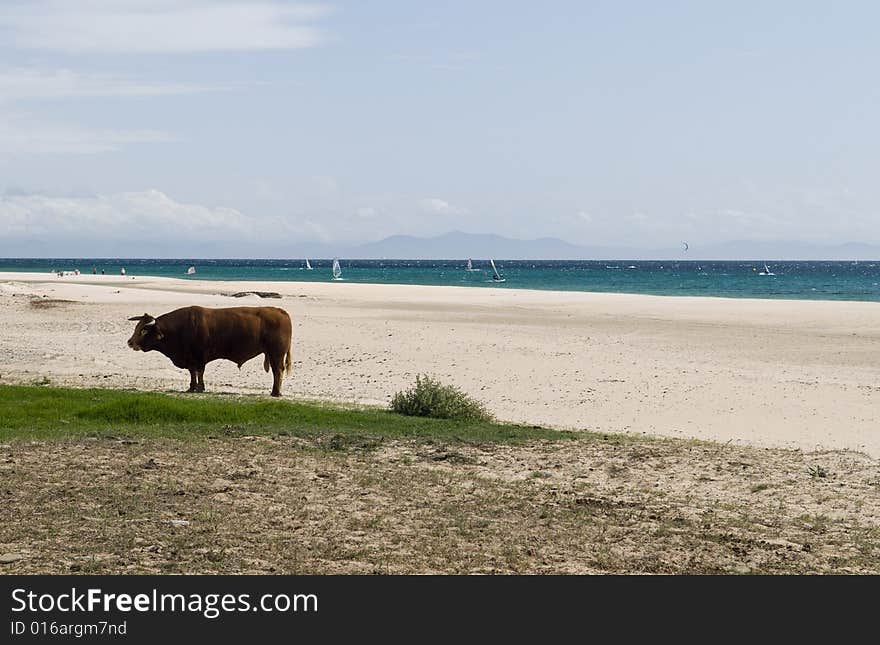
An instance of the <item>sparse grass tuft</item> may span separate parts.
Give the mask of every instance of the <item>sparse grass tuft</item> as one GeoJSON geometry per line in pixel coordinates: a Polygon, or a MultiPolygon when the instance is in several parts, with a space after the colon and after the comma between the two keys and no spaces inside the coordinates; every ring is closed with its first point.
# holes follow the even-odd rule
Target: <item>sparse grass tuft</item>
{"type": "Polygon", "coordinates": [[[408,416],[477,421],[491,421],[493,417],[481,402],[477,401],[453,385],[445,385],[427,375],[417,375],[415,386],[407,390],[395,393],[391,403],[392,411],[408,416]]]}
{"type": "Polygon", "coordinates": [[[808,472],[811,477],[815,479],[822,478],[827,478],[829,475],[829,473],[825,467],[821,465],[815,465],[809,467],[808,472]]]}

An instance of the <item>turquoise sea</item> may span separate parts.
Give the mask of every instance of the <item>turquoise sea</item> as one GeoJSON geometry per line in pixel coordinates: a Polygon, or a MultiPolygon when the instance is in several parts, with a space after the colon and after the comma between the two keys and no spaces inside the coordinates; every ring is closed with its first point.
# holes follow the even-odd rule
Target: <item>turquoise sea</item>
{"type": "MultiPolygon", "coordinates": [[[[506,282],[494,283],[488,260],[473,260],[478,271],[465,271],[465,260],[348,260],[340,258],[344,282],[365,283],[466,286],[475,288],[585,291],[686,296],[712,296],[719,297],[880,301],[880,261],[768,261],[772,275],[761,275],[764,261],[632,261],[628,260],[572,261],[494,260],[506,282]]],[[[310,259],[313,270],[305,270],[305,260],[177,259],[56,259],[0,259],[0,271],[49,272],[54,269],[90,274],[93,268],[116,276],[123,266],[129,275],[170,276],[184,279],[250,281],[330,281],[332,259],[310,259]],[[195,275],[185,275],[188,266],[196,267],[195,275]]]]}

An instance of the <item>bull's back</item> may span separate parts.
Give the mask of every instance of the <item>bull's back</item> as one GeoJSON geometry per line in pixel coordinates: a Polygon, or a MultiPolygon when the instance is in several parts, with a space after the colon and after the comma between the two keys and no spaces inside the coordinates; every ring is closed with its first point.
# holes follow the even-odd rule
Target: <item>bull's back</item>
{"type": "Polygon", "coordinates": [[[230,308],[214,309],[204,308],[205,326],[211,337],[217,341],[225,340],[232,343],[251,342],[259,344],[263,350],[266,344],[274,344],[281,341],[289,341],[291,334],[291,320],[286,311],[276,307],[234,307],[230,308]]]}
{"type": "Polygon", "coordinates": [[[212,308],[193,306],[171,312],[166,316],[173,317],[176,326],[192,329],[192,341],[203,347],[206,359],[227,358],[238,361],[245,360],[267,351],[285,351],[289,348],[292,332],[291,320],[287,312],[277,307],[246,307],[212,308]]]}

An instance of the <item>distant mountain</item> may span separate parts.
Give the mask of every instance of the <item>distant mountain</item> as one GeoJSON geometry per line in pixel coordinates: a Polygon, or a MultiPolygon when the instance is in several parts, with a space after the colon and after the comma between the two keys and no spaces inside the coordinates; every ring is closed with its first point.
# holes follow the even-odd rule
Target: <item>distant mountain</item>
{"type": "Polygon", "coordinates": [[[508,260],[513,259],[608,260],[746,260],[771,262],[775,260],[880,260],[880,246],[865,243],[823,244],[801,242],[741,240],[703,246],[697,239],[688,240],[690,248],[685,252],[679,243],[668,248],[642,249],[620,246],[580,246],[555,238],[547,237],[529,240],[513,239],[494,234],[474,234],[454,231],[433,237],[396,235],[371,243],[352,245],[285,240],[235,241],[205,242],[197,246],[171,238],[160,240],[118,240],[108,250],[68,240],[63,235],[52,238],[27,238],[8,241],[0,237],[0,257],[88,257],[227,258],[322,259],[336,257],[348,259],[462,259],[466,258],[508,260]]]}
{"type": "Polygon", "coordinates": [[[776,241],[755,241],[741,240],[707,246],[703,249],[692,243],[688,254],[695,259],[768,260],[873,260],[880,259],[880,246],[862,243],[849,243],[833,245],[802,242],[776,241]]]}
{"type": "Polygon", "coordinates": [[[358,246],[351,250],[352,257],[370,258],[421,259],[450,259],[471,257],[478,258],[531,259],[572,259],[588,257],[589,250],[554,238],[542,238],[534,240],[522,240],[507,238],[493,234],[471,234],[456,231],[430,238],[422,238],[413,236],[395,235],[379,241],[358,246]]]}
{"type": "Polygon", "coordinates": [[[493,234],[472,234],[456,231],[430,238],[397,235],[375,242],[353,247],[344,251],[349,258],[438,259],[472,258],[521,259],[545,259],[648,260],[652,259],[701,260],[858,260],[880,259],[880,246],[861,243],[830,245],[800,242],[772,241],[752,241],[744,240],[704,246],[691,240],[689,250],[685,251],[679,246],[663,249],[636,249],[629,247],[583,247],[551,237],[528,240],[513,239],[493,234]]]}

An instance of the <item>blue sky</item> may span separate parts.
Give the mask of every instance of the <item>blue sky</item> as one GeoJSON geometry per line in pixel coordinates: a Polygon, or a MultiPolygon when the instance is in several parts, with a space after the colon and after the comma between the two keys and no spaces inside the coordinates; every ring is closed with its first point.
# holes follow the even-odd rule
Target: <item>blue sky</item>
{"type": "Polygon", "coordinates": [[[454,230],[529,238],[555,236],[577,244],[673,249],[685,238],[692,248],[740,239],[880,243],[880,184],[874,177],[880,161],[880,87],[876,84],[880,6],[869,2],[544,2],[257,2],[40,0],[0,3],[0,255],[18,255],[22,249],[54,254],[109,255],[121,240],[160,240],[171,233],[196,256],[241,242],[254,254],[270,246],[314,242],[348,245],[394,234],[432,235],[454,230]]]}

